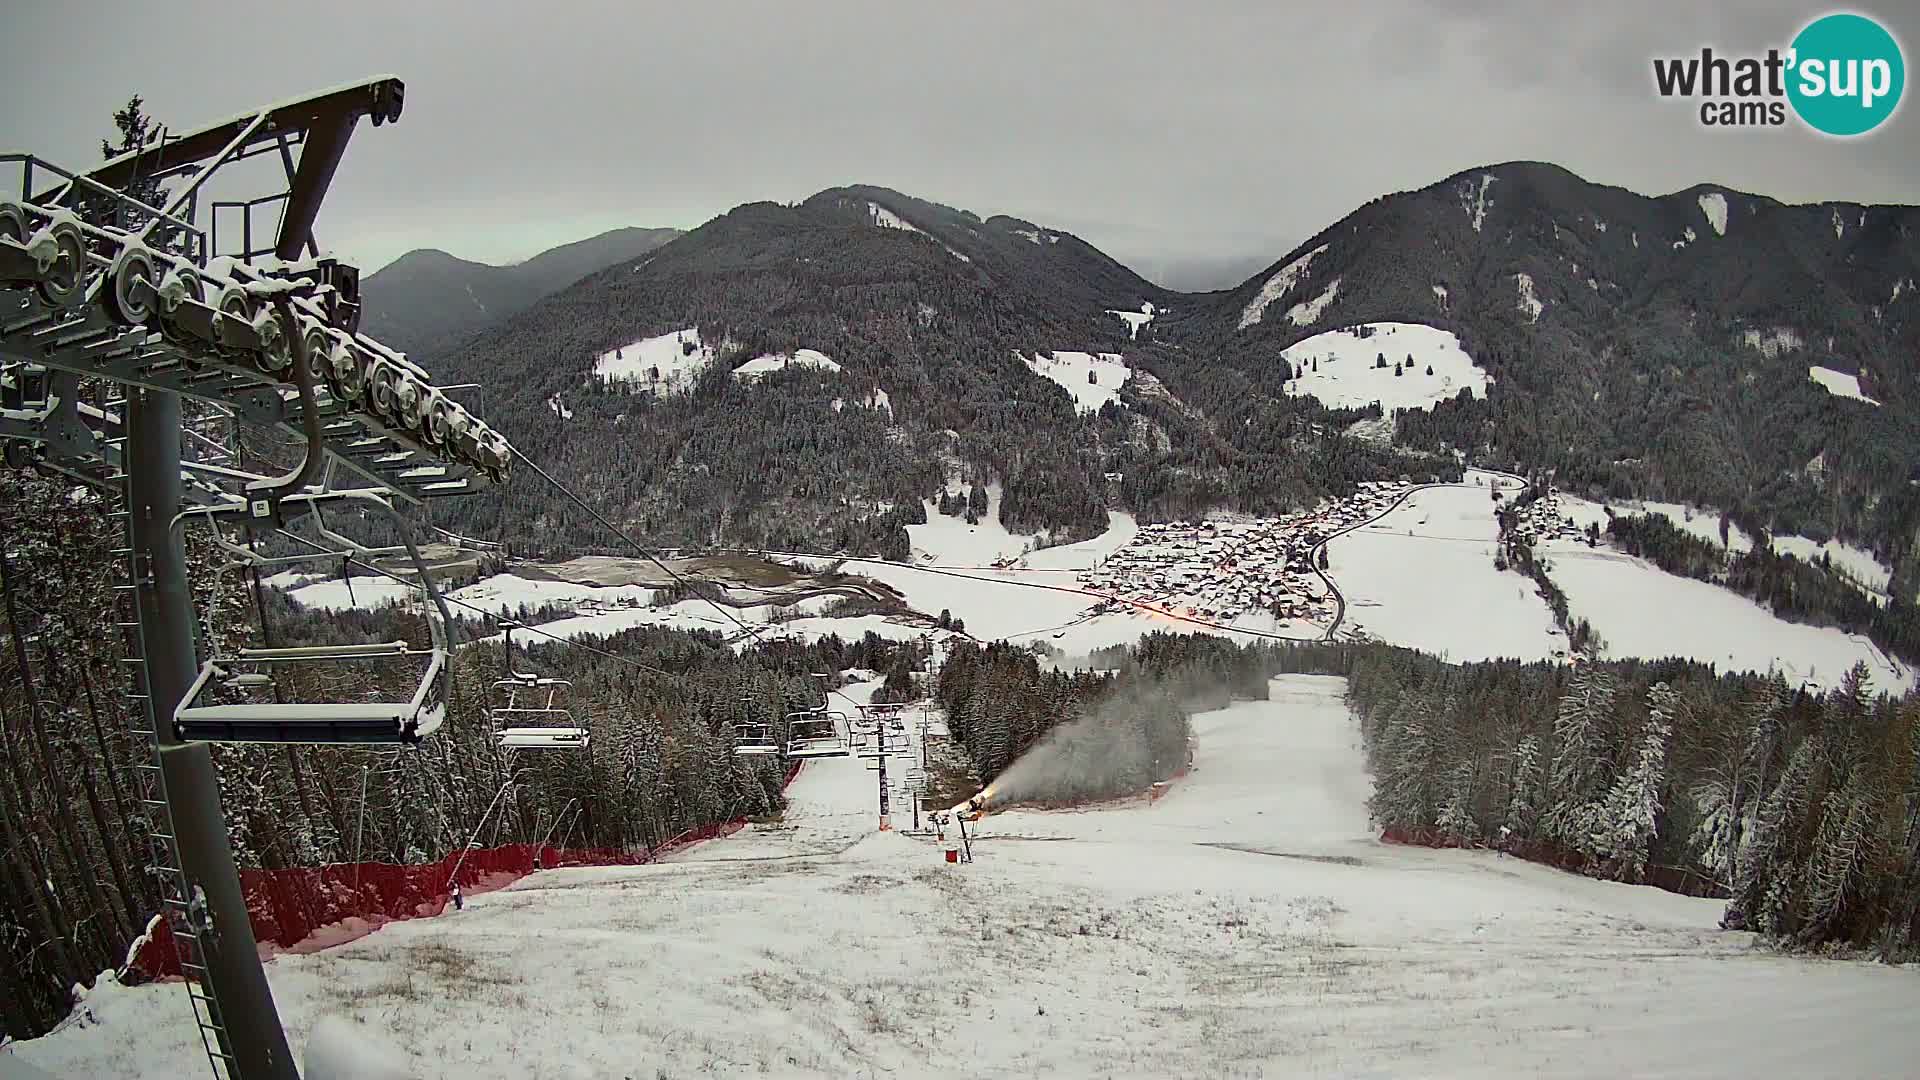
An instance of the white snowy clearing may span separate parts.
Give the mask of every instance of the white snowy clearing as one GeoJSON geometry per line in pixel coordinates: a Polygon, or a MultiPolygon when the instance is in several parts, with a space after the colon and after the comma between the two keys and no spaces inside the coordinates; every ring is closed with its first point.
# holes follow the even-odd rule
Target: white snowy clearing
{"type": "MultiPolygon", "coordinates": [[[[887,413],[890,418],[893,414],[890,398],[884,389],[875,388],[864,398],[859,400],[857,404],[887,413]]],[[[836,398],[832,403],[833,410],[840,413],[848,404],[844,399],[836,398]]]]}
{"type": "Polygon", "coordinates": [[[1572,616],[1587,619],[1604,643],[1603,655],[1611,657],[1686,657],[1715,665],[1719,671],[1780,671],[1792,682],[1805,681],[1813,689],[1835,687],[1854,662],[1866,662],[1876,691],[1903,693],[1915,686],[1915,672],[1886,656],[1864,636],[1782,620],[1752,600],[1719,586],[1667,573],[1652,564],[1617,551],[1566,544],[1549,555],[1549,578],[1565,592],[1572,616]]]}
{"type": "MultiPolygon", "coordinates": [[[[816,1077],[959,1075],[978,1076],[1892,1076],[1910,1073],[1920,977],[1888,966],[1779,957],[1755,947],[1749,934],[1716,930],[1722,904],[1564,874],[1494,854],[1392,847],[1374,841],[1363,809],[1369,786],[1340,679],[1297,675],[1273,680],[1270,698],[1196,716],[1197,767],[1156,804],[1134,799],[1077,812],[1011,812],[981,821],[972,864],[947,864],[936,841],[877,831],[877,781],[858,759],[820,760],[802,770],[783,821],[695,847],[655,866],[552,870],[470,900],[462,913],[398,923],[338,949],[271,960],[268,974],[297,1057],[402,1058],[420,1080],[574,1079],[708,1074],[816,1077]]],[[[25,1063],[65,1076],[158,1080],[204,1074],[205,1062],[178,985],[97,988],[84,1005],[92,1020],[12,1049],[25,1063]]]]}
{"type": "Polygon", "coordinates": [[[1374,323],[1355,328],[1326,331],[1295,343],[1280,354],[1299,374],[1286,384],[1288,394],[1310,396],[1333,408],[1360,408],[1377,401],[1387,413],[1397,409],[1427,409],[1437,402],[1456,396],[1463,387],[1484,399],[1490,378],[1464,351],[1454,333],[1423,325],[1406,323],[1374,323]],[[1413,368],[1396,377],[1393,367],[1412,356],[1413,368]],[[1385,369],[1376,366],[1382,355],[1387,360],[1385,369]]]}
{"type": "Polygon", "coordinates": [[[816,368],[831,373],[836,373],[842,370],[841,366],[825,354],[816,350],[801,348],[791,354],[768,354],[753,358],[733,369],[731,374],[736,378],[745,379],[772,372],[785,370],[789,365],[816,368]]]}
{"type": "Polygon", "coordinates": [[[1528,315],[1529,322],[1536,322],[1544,309],[1544,303],[1537,298],[1532,277],[1525,272],[1514,274],[1518,293],[1517,309],[1528,315]]]}
{"type": "Polygon", "coordinates": [[[1890,586],[1891,570],[1871,552],[1837,540],[1829,540],[1823,543],[1801,536],[1776,536],[1771,539],[1773,549],[1811,563],[1829,560],[1833,569],[1854,581],[1868,591],[1884,597],[1890,586]]]}
{"type": "Polygon", "coordinates": [[[869,217],[872,224],[876,226],[914,232],[923,232],[885,207],[873,202],[869,202],[869,217]]]}
{"type": "Polygon", "coordinates": [[[1716,192],[1699,195],[1697,201],[1707,220],[1717,235],[1725,235],[1728,218],[1728,203],[1724,194],[1716,192]]]}
{"type": "Polygon", "coordinates": [[[1747,347],[1755,349],[1770,359],[1788,351],[1802,347],[1804,343],[1800,335],[1789,327],[1774,327],[1766,330],[1757,329],[1748,329],[1742,332],[1742,341],[1747,347]]]}
{"type": "Polygon", "coordinates": [[[1110,353],[1093,354],[1066,350],[1052,350],[1050,354],[1043,353],[1021,358],[1030,369],[1060,386],[1073,397],[1077,412],[1083,413],[1097,412],[1107,402],[1116,400],[1120,389],[1131,378],[1132,372],[1120,354],[1110,353]]]}
{"type": "Polygon", "coordinates": [[[1479,178],[1477,192],[1470,180],[1463,179],[1460,183],[1458,190],[1462,205],[1470,220],[1473,230],[1477,233],[1482,231],[1486,212],[1492,204],[1487,197],[1488,188],[1497,179],[1491,173],[1483,173],[1479,178]]]}
{"type": "Polygon", "coordinates": [[[1819,385],[1833,396],[1860,401],[1876,407],[1882,404],[1862,392],[1857,375],[1843,372],[1821,366],[1809,366],[1809,380],[1819,385]]]}
{"type": "MultiPolygon", "coordinates": [[[[1152,321],[1157,313],[1154,305],[1149,301],[1143,301],[1139,311],[1125,311],[1108,309],[1106,313],[1118,317],[1128,325],[1130,339],[1136,339],[1141,326],[1152,321]]],[[[1899,292],[1896,287],[1896,299],[1899,292]]]]}
{"type": "MultiPolygon", "coordinates": [[[[916,563],[944,566],[984,566],[1019,555],[1035,544],[1035,537],[1010,534],[1001,523],[999,513],[1001,489],[997,482],[986,485],[988,509],[977,524],[969,525],[962,516],[943,516],[934,500],[923,500],[927,521],[921,525],[907,525],[912,560],[916,563]]],[[[950,481],[947,490],[951,494],[966,495],[968,488],[957,481],[950,481]]]]}
{"type": "MultiPolygon", "coordinates": [[[[653,602],[655,590],[638,586],[596,586],[556,580],[535,580],[504,572],[447,593],[449,599],[508,614],[523,606],[534,607],[557,605],[575,606],[583,604],[642,606],[653,602]]],[[[289,595],[306,607],[328,611],[377,608],[387,603],[415,600],[420,594],[417,588],[383,577],[356,577],[351,580],[351,596],[347,582],[337,579],[317,581],[290,590],[289,595]]]]}
{"type": "Polygon", "coordinates": [[[1299,303],[1288,309],[1286,317],[1294,326],[1304,327],[1316,322],[1337,297],[1342,279],[1335,278],[1322,293],[1310,300],[1299,303]]]}
{"type": "Polygon", "coordinates": [[[702,343],[697,328],[688,328],[664,335],[643,339],[600,355],[595,361],[594,374],[603,381],[630,383],[655,392],[667,392],[686,389],[713,360],[715,355],[713,348],[702,343]]]}
{"type": "Polygon", "coordinates": [[[1268,306],[1285,296],[1309,267],[1313,259],[1327,250],[1328,245],[1323,244],[1298,257],[1279,270],[1266,281],[1258,293],[1243,310],[1238,325],[1240,330],[1261,321],[1268,306]]]}
{"type": "Polygon", "coordinates": [[[1530,662],[1564,654],[1567,643],[1532,581],[1517,572],[1495,569],[1499,532],[1489,487],[1470,484],[1417,489],[1399,507],[1374,522],[1340,536],[1328,544],[1329,573],[1345,596],[1347,629],[1461,662],[1511,657],[1530,662]]]}

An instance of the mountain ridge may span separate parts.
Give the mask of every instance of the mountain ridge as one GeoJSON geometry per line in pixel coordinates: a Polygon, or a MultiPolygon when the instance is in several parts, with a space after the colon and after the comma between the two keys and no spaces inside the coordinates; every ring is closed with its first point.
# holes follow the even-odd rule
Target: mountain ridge
{"type": "Polygon", "coordinates": [[[1705,182],[1659,197],[1592,183],[1552,163],[1521,161],[1464,170],[1421,188],[1374,197],[1230,290],[1186,294],[1160,288],[1076,236],[1007,214],[981,216],[867,184],[828,188],[796,204],[744,203],[667,246],[592,274],[435,361],[457,377],[509,379],[521,387],[508,435],[565,455],[577,434],[654,431],[671,437],[645,464],[618,463],[615,500],[662,537],[761,541],[789,527],[755,519],[797,513],[782,544],[828,551],[893,535],[946,474],[1002,480],[1011,523],[1068,536],[1093,527],[1110,504],[1153,515],[1298,507],[1373,470],[1443,469],[1463,458],[1516,469],[1550,468],[1579,491],[1678,499],[1738,511],[1808,535],[1849,535],[1899,561],[1920,525],[1907,482],[1916,460],[1920,286],[1910,238],[1920,210],[1841,203],[1789,204],[1705,182]],[[1429,324],[1452,333],[1494,378],[1489,396],[1399,414],[1326,408],[1295,390],[1279,352],[1325,330],[1385,320],[1429,324]],[[689,327],[733,351],[691,394],[654,399],[595,379],[592,359],[610,349],[689,327]],[[1035,358],[1063,349],[1122,355],[1131,379],[1091,412],[1035,358]],[[747,389],[721,377],[733,362],[805,348],[830,356],[839,370],[785,374],[747,389]],[[1836,398],[1808,380],[1810,363],[1858,374],[1879,393],[1879,409],[1836,398]],[[846,454],[849,468],[808,467],[809,480],[773,494],[801,455],[846,454]],[[1371,415],[1398,441],[1395,449],[1364,446],[1343,432],[1371,415]],[[730,424],[722,409],[753,417],[739,437],[707,445],[702,423],[730,424]],[[892,440],[896,461],[880,462],[848,445],[854,433],[892,440]],[[1285,287],[1255,306],[1283,269],[1321,248],[1285,287]],[[891,400],[884,417],[834,403],[871,399],[880,390],[891,400]],[[587,416],[563,423],[545,402],[556,395],[587,416]],[[842,488],[840,508],[796,508],[842,488]],[[1114,315],[1154,309],[1136,328],[1114,315]]]}
{"type": "Polygon", "coordinates": [[[362,324],[367,333],[404,352],[432,351],[445,337],[467,335],[523,311],[542,296],[568,286],[603,267],[637,256],[681,235],[681,230],[623,227],[558,246],[515,264],[497,265],[466,259],[436,247],[411,250],[360,282],[366,308],[362,324]]]}

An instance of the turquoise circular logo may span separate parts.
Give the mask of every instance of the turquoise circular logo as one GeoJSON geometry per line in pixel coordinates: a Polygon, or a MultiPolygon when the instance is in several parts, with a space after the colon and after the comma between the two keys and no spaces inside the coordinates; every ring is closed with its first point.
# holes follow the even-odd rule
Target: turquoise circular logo
{"type": "Polygon", "coordinates": [[[1904,60],[1896,39],[1876,21],[1857,14],[1839,13],[1818,18],[1800,31],[1791,44],[1788,97],[1797,114],[1811,127],[1830,136],[1852,136],[1869,132],[1889,118],[1898,106],[1904,87],[1904,60]]]}

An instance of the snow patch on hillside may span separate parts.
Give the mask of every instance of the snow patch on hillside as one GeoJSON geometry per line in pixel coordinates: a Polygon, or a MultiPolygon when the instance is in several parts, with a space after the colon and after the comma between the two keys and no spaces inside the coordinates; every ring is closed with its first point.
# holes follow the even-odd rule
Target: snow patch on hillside
{"type": "Polygon", "coordinates": [[[1342,279],[1335,278],[1322,293],[1311,300],[1294,305],[1287,311],[1286,316],[1289,322],[1296,326],[1304,327],[1316,322],[1337,296],[1342,279]]]}
{"type": "Polygon", "coordinates": [[[1601,233],[1606,233],[1608,227],[1606,222],[1596,217],[1593,219],[1592,224],[1595,230],[1601,233]]]}
{"type": "Polygon", "coordinates": [[[752,359],[733,369],[732,375],[737,378],[750,378],[772,372],[785,370],[789,366],[818,368],[830,373],[836,373],[842,370],[841,366],[823,353],[810,349],[802,348],[791,354],[766,354],[752,359]]]}
{"type": "Polygon", "coordinates": [[[1464,351],[1454,333],[1423,325],[1406,323],[1374,323],[1316,334],[1285,349],[1280,356],[1300,374],[1286,383],[1288,394],[1312,397],[1331,408],[1360,408],[1377,401],[1389,414],[1396,409],[1429,409],[1434,403],[1456,396],[1463,387],[1484,399],[1491,378],[1464,351]],[[1395,376],[1394,364],[1404,365],[1409,354],[1413,359],[1413,367],[1395,376]],[[1376,366],[1383,353],[1388,366],[1376,366]]]}
{"type": "Polygon", "coordinates": [[[1837,540],[1829,540],[1823,543],[1802,536],[1774,536],[1771,543],[1775,550],[1811,563],[1817,563],[1826,557],[1834,570],[1881,597],[1885,597],[1890,586],[1891,570],[1871,552],[1837,540]]]}
{"type": "Polygon", "coordinates": [[[1837,239],[1843,238],[1845,229],[1844,223],[1837,209],[1833,209],[1831,221],[1837,239]]]}
{"type": "Polygon", "coordinates": [[[1445,286],[1438,284],[1433,284],[1431,288],[1438,305],[1443,312],[1448,309],[1449,297],[1449,293],[1445,286]]]}
{"type": "Polygon", "coordinates": [[[1515,275],[1518,294],[1517,309],[1528,315],[1530,322],[1537,322],[1545,305],[1536,297],[1534,286],[1534,282],[1529,274],[1522,272],[1515,275]]]}
{"type": "Polygon", "coordinates": [[[686,389],[715,358],[715,350],[702,342],[697,328],[688,328],[660,336],[645,338],[599,355],[592,372],[604,382],[630,383],[655,393],[686,389]]]}
{"type": "Polygon", "coordinates": [[[884,207],[874,202],[868,202],[870,222],[875,226],[919,233],[924,232],[884,207]]]}
{"type": "Polygon", "coordinates": [[[1116,399],[1120,389],[1130,379],[1132,372],[1120,354],[1109,353],[1093,354],[1077,351],[1053,350],[1050,356],[1044,353],[1022,359],[1030,369],[1060,386],[1072,396],[1077,410],[1082,413],[1095,412],[1108,402],[1116,399]]]}
{"type": "MultiPolygon", "coordinates": [[[[1017,556],[1037,545],[1036,536],[1011,534],[1000,520],[1001,486],[996,482],[985,485],[987,509],[976,524],[968,524],[963,516],[942,515],[935,500],[923,500],[927,523],[907,526],[913,563],[940,566],[980,567],[1017,556]]],[[[957,480],[950,480],[946,489],[950,493],[966,497],[969,487],[957,480]]]]}
{"type": "MultiPolygon", "coordinates": [[[[893,412],[889,396],[884,389],[875,388],[872,392],[858,402],[860,405],[885,412],[891,419],[893,412]]],[[[837,412],[843,411],[846,405],[845,399],[835,398],[832,403],[832,408],[837,412]]]]}
{"type": "Polygon", "coordinates": [[[1140,310],[1136,311],[1107,310],[1106,314],[1115,315],[1128,325],[1130,339],[1136,339],[1141,326],[1153,320],[1157,313],[1154,305],[1149,301],[1143,301],[1140,310]]]}
{"type": "Polygon", "coordinates": [[[557,392],[547,399],[546,403],[550,412],[564,420],[571,420],[574,415],[574,411],[566,407],[562,401],[560,392],[557,392]]]}
{"type": "Polygon", "coordinates": [[[1271,276],[1263,285],[1259,292],[1244,308],[1237,328],[1242,329],[1261,321],[1268,306],[1285,296],[1307,270],[1313,259],[1328,250],[1328,244],[1323,244],[1298,257],[1271,276]]]}
{"type": "Polygon", "coordinates": [[[1880,402],[1866,395],[1861,389],[1857,375],[1815,365],[1809,367],[1809,378],[1835,397],[1847,398],[1860,401],[1876,407],[1880,406],[1880,402]]]}
{"type": "Polygon", "coordinates": [[[1742,342],[1748,347],[1756,350],[1769,359],[1775,358],[1785,352],[1802,348],[1805,343],[1795,330],[1784,327],[1775,327],[1767,330],[1755,329],[1746,329],[1742,335],[1742,342]]]}
{"type": "Polygon", "coordinates": [[[1700,195],[1697,201],[1708,222],[1718,235],[1725,235],[1728,216],[1728,206],[1726,198],[1723,194],[1715,192],[1700,195]]]}
{"type": "Polygon", "coordinates": [[[1483,173],[1479,179],[1477,192],[1469,180],[1461,181],[1459,192],[1463,208],[1466,212],[1476,233],[1481,232],[1487,209],[1492,205],[1487,196],[1488,188],[1496,178],[1491,173],[1483,173]]]}

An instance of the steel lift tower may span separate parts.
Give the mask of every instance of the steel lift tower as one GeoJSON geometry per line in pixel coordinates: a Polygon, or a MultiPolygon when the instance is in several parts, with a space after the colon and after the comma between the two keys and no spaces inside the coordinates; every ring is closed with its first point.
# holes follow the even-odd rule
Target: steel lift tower
{"type": "Polygon", "coordinates": [[[260,961],[227,839],[209,741],[413,745],[445,720],[451,622],[416,545],[369,549],[327,526],[374,512],[406,534],[404,515],[430,498],[475,492],[503,479],[514,453],[504,438],[452,401],[402,355],[359,333],[358,271],[318,253],[311,227],[352,131],[364,117],[378,127],[401,116],[404,84],[386,76],[261,109],[182,135],[169,134],[85,172],[68,171],[28,154],[0,154],[0,438],[9,464],[53,470],[114,498],[126,530],[122,615],[138,744],[152,747],[151,761],[138,766],[160,896],[214,1074],[244,1080],[298,1077],[260,961]],[[212,542],[239,566],[406,554],[419,578],[432,641],[221,651],[199,635],[188,583],[186,527],[210,530],[212,542]],[[391,702],[290,703],[279,700],[273,673],[295,665],[350,664],[417,661],[424,669],[411,696],[391,702]],[[302,447],[300,463],[281,476],[252,473],[213,428],[275,428],[302,447]],[[224,168],[263,155],[284,189],[242,202],[211,202],[206,183],[224,168]],[[262,557],[252,541],[265,537],[289,551],[287,526],[304,517],[324,543],[303,536],[302,554],[262,557]]]}

